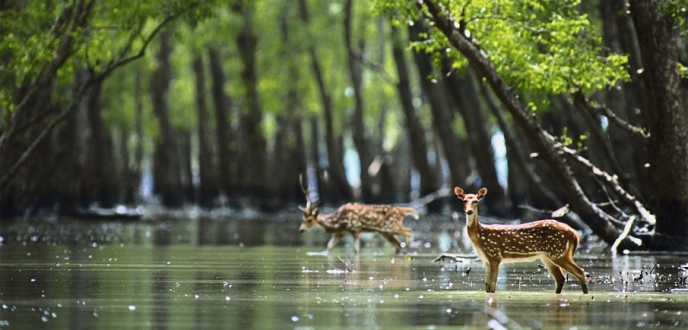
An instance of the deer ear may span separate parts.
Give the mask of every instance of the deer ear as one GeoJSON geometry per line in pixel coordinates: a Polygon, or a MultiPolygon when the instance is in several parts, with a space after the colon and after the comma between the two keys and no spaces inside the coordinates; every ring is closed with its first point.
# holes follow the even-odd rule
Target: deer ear
{"type": "Polygon", "coordinates": [[[487,192],[487,188],[484,188],[484,187],[480,189],[477,195],[478,200],[482,199],[486,194],[487,192]]]}
{"type": "Polygon", "coordinates": [[[465,196],[463,189],[460,188],[456,186],[454,191],[458,198],[463,200],[465,196]]]}

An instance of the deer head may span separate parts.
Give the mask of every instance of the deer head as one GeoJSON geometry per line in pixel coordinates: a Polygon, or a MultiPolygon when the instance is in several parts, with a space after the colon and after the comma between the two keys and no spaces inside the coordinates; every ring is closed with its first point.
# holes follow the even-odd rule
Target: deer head
{"type": "Polygon", "coordinates": [[[487,188],[481,188],[477,194],[465,194],[461,188],[455,187],[455,193],[458,198],[464,202],[464,210],[467,215],[471,215],[477,211],[477,207],[480,200],[485,196],[487,192],[487,188]]]}
{"type": "Polygon", "coordinates": [[[316,202],[311,201],[308,190],[304,186],[303,177],[300,173],[299,177],[299,181],[301,189],[305,196],[307,202],[305,207],[299,206],[299,209],[304,213],[303,222],[299,228],[300,232],[304,232],[308,230],[317,224],[317,219],[320,213],[318,206],[321,205],[325,198],[324,197],[327,190],[327,172],[325,172],[324,177],[325,189],[323,195],[316,202]]]}

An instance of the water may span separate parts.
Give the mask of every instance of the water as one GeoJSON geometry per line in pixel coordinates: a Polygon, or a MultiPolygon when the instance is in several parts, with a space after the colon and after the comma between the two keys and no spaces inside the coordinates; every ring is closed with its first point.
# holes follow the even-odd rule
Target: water
{"type": "Polygon", "coordinates": [[[554,295],[554,283],[545,270],[536,263],[502,265],[497,294],[484,294],[484,269],[481,263],[470,258],[464,263],[432,263],[443,245],[457,250],[459,245],[446,244],[448,225],[407,222],[416,232],[416,240],[409,255],[394,256],[391,245],[377,236],[365,237],[362,255],[357,258],[352,255],[351,241],[340,245],[328,256],[312,254],[323,249],[329,236],[319,231],[298,234],[299,221],[211,218],[161,219],[154,222],[96,222],[78,221],[58,222],[42,221],[2,224],[0,251],[0,327],[57,329],[160,328],[298,329],[453,328],[572,328],[584,329],[611,328],[687,328],[688,322],[688,288],[686,283],[688,256],[646,255],[611,257],[592,250],[580,255],[575,259],[590,275],[588,295],[583,295],[576,280],[567,281],[562,295],[554,295]]]}

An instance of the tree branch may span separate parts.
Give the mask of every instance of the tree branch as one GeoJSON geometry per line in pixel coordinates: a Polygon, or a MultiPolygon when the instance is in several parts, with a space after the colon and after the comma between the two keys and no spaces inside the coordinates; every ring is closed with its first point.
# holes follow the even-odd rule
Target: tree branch
{"type": "Polygon", "coordinates": [[[34,140],[7,172],[6,171],[0,179],[0,186],[5,186],[17,171],[24,163],[33,152],[36,148],[58,123],[60,122],[77,106],[78,102],[73,102],[70,106],[66,108],[53,119],[34,140]]]}
{"type": "MultiPolygon", "coordinates": [[[[112,71],[117,68],[125,65],[131,62],[144,56],[147,48],[150,43],[154,38],[162,29],[165,25],[175,19],[184,12],[183,11],[168,16],[153,30],[149,36],[145,39],[143,44],[137,53],[128,57],[121,59],[111,63],[108,67],[99,73],[95,74],[93,78],[93,81],[101,80],[108,76],[112,71]]],[[[126,48],[130,47],[131,43],[133,43],[133,36],[129,39],[129,44],[126,48]]]]}
{"type": "Polygon", "coordinates": [[[367,58],[359,53],[355,52],[354,56],[356,60],[365,65],[371,69],[375,72],[379,73],[380,75],[386,82],[394,84],[396,83],[393,78],[384,68],[383,63],[376,62],[367,58]]]}
{"type": "Polygon", "coordinates": [[[644,129],[634,126],[615,115],[609,108],[603,106],[592,104],[585,96],[581,91],[577,91],[573,93],[574,101],[592,113],[598,115],[603,115],[609,119],[609,121],[618,127],[641,138],[645,143],[650,136],[644,129]]]}

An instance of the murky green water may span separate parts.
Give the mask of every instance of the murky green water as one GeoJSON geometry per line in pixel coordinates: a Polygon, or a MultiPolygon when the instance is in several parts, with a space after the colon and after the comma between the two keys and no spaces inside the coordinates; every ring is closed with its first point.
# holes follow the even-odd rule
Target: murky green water
{"type": "Polygon", "coordinates": [[[501,323],[506,327],[599,329],[603,328],[688,328],[688,297],[685,279],[688,273],[680,267],[688,263],[688,256],[625,256],[614,258],[593,254],[580,255],[576,261],[590,273],[589,295],[582,295],[576,280],[567,282],[561,295],[554,295],[554,284],[545,270],[536,263],[502,265],[497,294],[484,294],[484,269],[480,262],[456,263],[432,263],[442,246],[447,244],[443,229],[422,228],[417,222],[416,241],[409,256],[394,256],[392,247],[379,237],[364,238],[363,254],[358,258],[350,257],[351,246],[339,245],[329,257],[308,253],[323,250],[328,237],[325,233],[316,231],[298,235],[298,221],[258,221],[197,218],[193,220],[162,220],[158,222],[88,222],[13,224],[3,224],[0,249],[0,327],[81,329],[133,328],[326,329],[420,328],[427,329],[464,327],[482,329],[501,323]]]}

